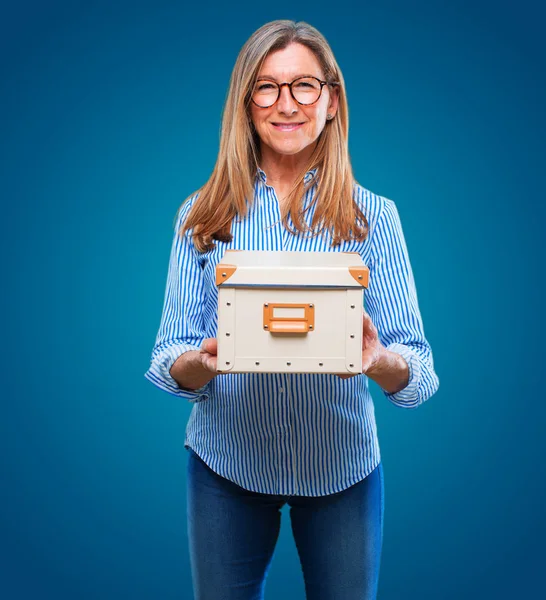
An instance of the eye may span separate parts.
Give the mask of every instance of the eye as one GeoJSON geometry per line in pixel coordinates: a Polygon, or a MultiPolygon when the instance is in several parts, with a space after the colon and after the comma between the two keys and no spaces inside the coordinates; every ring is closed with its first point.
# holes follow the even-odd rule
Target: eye
{"type": "Polygon", "coordinates": [[[312,90],[317,91],[315,90],[320,90],[320,84],[316,79],[312,78],[301,78],[294,81],[294,85],[295,89],[301,90],[303,92],[307,92],[312,90]]]}
{"type": "Polygon", "coordinates": [[[259,91],[264,91],[271,90],[275,89],[276,85],[272,83],[268,82],[258,82],[256,85],[256,90],[259,91]]]}

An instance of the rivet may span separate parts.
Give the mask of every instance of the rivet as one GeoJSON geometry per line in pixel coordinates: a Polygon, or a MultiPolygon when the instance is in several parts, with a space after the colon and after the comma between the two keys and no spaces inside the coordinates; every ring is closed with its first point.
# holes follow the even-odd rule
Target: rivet
{"type": "Polygon", "coordinates": [[[264,307],[268,307],[269,306],[268,303],[264,303],[264,307]]]}
{"type": "Polygon", "coordinates": [[[227,360],[225,364],[228,365],[231,363],[228,361],[227,360]]]}
{"type": "Polygon", "coordinates": [[[362,279],[362,275],[358,275],[358,279],[362,279]]]}
{"type": "Polygon", "coordinates": [[[351,304],[351,309],[354,309],[355,307],[354,303],[352,306],[351,304]]]}
{"type": "Polygon", "coordinates": [[[322,361],[321,363],[320,361],[319,366],[321,366],[322,368],[323,365],[322,361]]]}
{"type": "Polygon", "coordinates": [[[230,333],[228,332],[227,331],[225,335],[228,337],[230,336],[230,333]]]}
{"type": "Polygon", "coordinates": [[[222,277],[226,277],[228,275],[225,273],[226,272],[222,273],[222,277]]]}
{"type": "Polygon", "coordinates": [[[354,367],[354,364],[352,363],[351,362],[349,366],[351,367],[354,367]]]}
{"type": "Polygon", "coordinates": [[[258,366],[260,365],[260,362],[255,362],[255,365],[258,366]]]}
{"type": "Polygon", "coordinates": [[[313,325],[309,325],[309,329],[313,329],[313,325]]]}
{"type": "Polygon", "coordinates": [[[315,306],[313,304],[309,304],[309,307],[312,308],[315,306]]]}
{"type": "Polygon", "coordinates": [[[289,362],[285,363],[289,366],[291,365],[291,362],[289,362]]]}
{"type": "Polygon", "coordinates": [[[229,302],[225,303],[228,305],[226,306],[231,306],[231,303],[229,302]]]}
{"type": "Polygon", "coordinates": [[[264,327],[263,325],[264,329],[268,329],[268,325],[264,325],[264,327]]]}
{"type": "Polygon", "coordinates": [[[354,337],[354,334],[351,334],[350,337],[352,339],[354,339],[355,335],[354,337]]]}

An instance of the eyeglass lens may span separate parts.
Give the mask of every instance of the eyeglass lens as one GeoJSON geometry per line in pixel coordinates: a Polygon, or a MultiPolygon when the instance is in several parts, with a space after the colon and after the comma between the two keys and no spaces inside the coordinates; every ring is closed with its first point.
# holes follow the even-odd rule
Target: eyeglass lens
{"type": "MultiPolygon", "coordinates": [[[[292,93],[297,102],[301,104],[311,104],[317,101],[321,93],[321,85],[318,79],[310,77],[303,77],[295,80],[290,84],[292,93]]],[[[253,100],[258,106],[265,107],[272,106],[276,101],[279,95],[279,85],[275,82],[267,80],[259,80],[255,85],[252,96],[253,100]]]]}

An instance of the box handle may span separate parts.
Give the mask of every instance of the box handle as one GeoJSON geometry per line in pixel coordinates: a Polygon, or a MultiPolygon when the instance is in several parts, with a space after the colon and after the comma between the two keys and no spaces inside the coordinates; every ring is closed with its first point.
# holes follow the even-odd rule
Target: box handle
{"type": "Polygon", "coordinates": [[[272,333],[285,334],[295,333],[298,334],[306,334],[310,331],[314,331],[314,304],[310,303],[264,303],[263,310],[263,329],[272,333]]]}

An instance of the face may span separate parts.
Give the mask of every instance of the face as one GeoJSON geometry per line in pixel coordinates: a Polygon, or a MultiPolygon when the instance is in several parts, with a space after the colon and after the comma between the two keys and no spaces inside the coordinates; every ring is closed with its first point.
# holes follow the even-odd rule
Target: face
{"type": "MultiPolygon", "coordinates": [[[[274,155],[293,156],[311,154],[314,144],[325,126],[327,114],[335,115],[338,104],[337,87],[324,86],[320,98],[312,105],[300,105],[291,95],[288,86],[282,86],[278,100],[272,107],[262,108],[250,103],[252,120],[262,144],[262,156],[265,151],[274,155]]],[[[310,75],[324,81],[324,74],[317,59],[311,50],[295,42],[284,49],[276,51],[267,56],[258,75],[258,79],[265,78],[279,83],[290,82],[302,75],[310,75]]]]}

